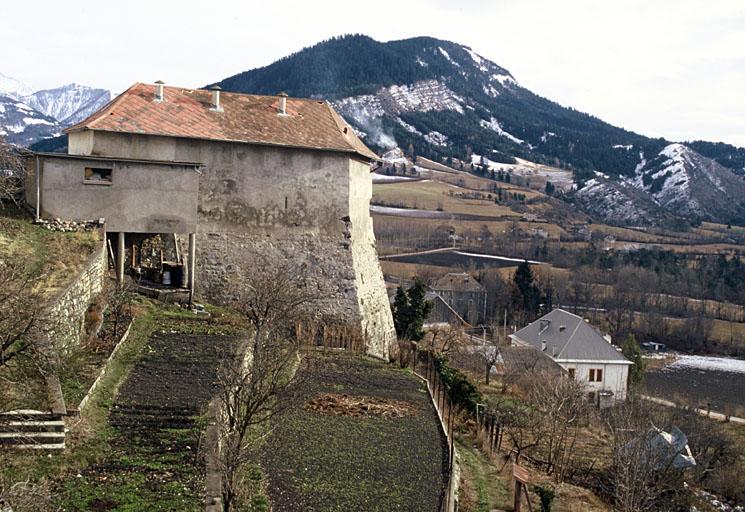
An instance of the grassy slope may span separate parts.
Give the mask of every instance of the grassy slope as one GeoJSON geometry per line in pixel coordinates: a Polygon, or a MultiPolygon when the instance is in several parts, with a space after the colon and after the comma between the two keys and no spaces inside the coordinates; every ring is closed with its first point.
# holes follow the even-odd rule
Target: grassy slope
{"type": "Polygon", "coordinates": [[[72,232],[68,233],[48,231],[39,226],[33,224],[31,217],[24,212],[13,208],[0,209],[0,259],[23,261],[33,276],[41,278],[33,289],[44,297],[50,297],[65,287],[82,268],[99,241],[99,234],[95,232],[72,232]]]}
{"type": "MultiPolygon", "coordinates": [[[[102,510],[201,510],[202,489],[186,488],[180,483],[164,479],[159,486],[144,485],[144,475],[155,470],[168,475],[170,464],[189,474],[182,478],[193,478],[195,482],[201,481],[201,465],[184,464],[182,453],[153,455],[144,447],[132,444],[130,453],[122,455],[116,448],[118,430],[109,424],[109,414],[121,385],[148,348],[148,337],[157,330],[212,334],[229,334],[242,331],[240,319],[224,311],[213,309],[212,319],[196,319],[192,313],[176,308],[146,301],[141,303],[128,340],[119,350],[81,418],[68,420],[68,449],[48,455],[35,452],[14,452],[8,455],[0,467],[0,486],[26,480],[51,483],[55,510],[90,510],[97,506],[102,510]],[[94,478],[87,470],[103,463],[118,465],[127,469],[128,478],[94,478]],[[113,503],[119,504],[111,509],[113,503]]],[[[188,439],[197,448],[198,432],[190,429],[174,429],[163,432],[164,440],[178,444],[188,439]]]]}

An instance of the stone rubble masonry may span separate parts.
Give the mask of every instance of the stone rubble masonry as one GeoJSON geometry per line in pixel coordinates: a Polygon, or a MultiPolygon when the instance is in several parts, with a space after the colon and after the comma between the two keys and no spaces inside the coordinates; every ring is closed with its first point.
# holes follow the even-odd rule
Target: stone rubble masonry
{"type": "Polygon", "coordinates": [[[107,253],[105,249],[105,234],[101,232],[102,243],[89,258],[85,266],[72,283],[51,301],[44,315],[44,325],[43,330],[46,338],[52,342],[55,349],[59,352],[66,352],[79,344],[83,338],[86,313],[90,304],[96,295],[102,292],[107,269],[107,253]]]}

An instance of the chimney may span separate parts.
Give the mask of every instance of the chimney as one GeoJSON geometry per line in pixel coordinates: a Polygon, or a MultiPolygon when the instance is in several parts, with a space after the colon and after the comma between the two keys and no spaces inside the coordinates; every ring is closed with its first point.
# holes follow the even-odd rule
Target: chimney
{"type": "Polygon", "coordinates": [[[286,93],[282,92],[278,94],[279,100],[278,111],[279,115],[287,115],[286,107],[286,103],[288,95],[286,93]]]}
{"type": "Polygon", "coordinates": [[[221,87],[215,85],[210,88],[212,92],[212,106],[211,110],[218,112],[222,112],[222,109],[220,105],[220,95],[221,87]]]}
{"type": "Polygon", "coordinates": [[[157,102],[162,102],[164,99],[164,82],[161,80],[159,80],[155,82],[156,86],[155,97],[154,101],[157,102]]]}
{"type": "Polygon", "coordinates": [[[546,319],[541,319],[539,325],[539,334],[541,334],[547,330],[549,328],[551,321],[546,319]]]}

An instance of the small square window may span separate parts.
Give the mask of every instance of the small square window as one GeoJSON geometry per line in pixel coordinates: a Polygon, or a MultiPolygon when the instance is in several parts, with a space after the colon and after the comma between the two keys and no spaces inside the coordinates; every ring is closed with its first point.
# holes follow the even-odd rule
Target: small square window
{"type": "Polygon", "coordinates": [[[575,379],[576,375],[576,370],[573,368],[569,368],[568,371],[569,376],[571,379],[575,379]]]}
{"type": "Polygon", "coordinates": [[[112,176],[113,170],[110,168],[102,168],[86,167],[84,173],[84,182],[92,184],[112,184],[112,176]]]}

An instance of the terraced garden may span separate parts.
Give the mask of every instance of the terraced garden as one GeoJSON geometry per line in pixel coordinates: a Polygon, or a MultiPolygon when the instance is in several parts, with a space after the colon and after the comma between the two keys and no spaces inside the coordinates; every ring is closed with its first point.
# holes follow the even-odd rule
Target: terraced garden
{"type": "Polygon", "coordinates": [[[262,464],[267,477],[267,489],[273,509],[285,512],[314,511],[432,511],[438,509],[444,483],[443,471],[446,459],[446,445],[438,427],[437,418],[423,383],[410,373],[371,359],[336,353],[332,354],[311,352],[307,354],[298,372],[302,388],[299,400],[283,414],[275,418],[273,432],[263,452],[262,464]]]}
{"type": "Polygon", "coordinates": [[[123,384],[114,402],[109,421],[112,428],[111,451],[103,461],[83,470],[76,479],[68,482],[62,491],[66,510],[151,510],[174,511],[200,510],[204,494],[203,484],[204,472],[198,453],[202,429],[198,418],[213,395],[217,369],[222,358],[237,342],[233,336],[156,332],[149,339],[143,355],[123,384]]]}

